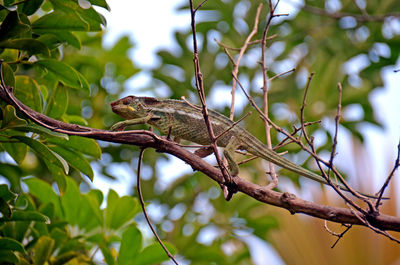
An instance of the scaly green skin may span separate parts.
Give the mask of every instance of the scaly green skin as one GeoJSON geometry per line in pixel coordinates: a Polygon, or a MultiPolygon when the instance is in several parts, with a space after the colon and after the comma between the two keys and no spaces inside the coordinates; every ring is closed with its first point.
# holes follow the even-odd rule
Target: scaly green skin
{"type": "MultiPolygon", "coordinates": [[[[111,103],[112,111],[128,120],[113,125],[111,130],[117,130],[125,127],[129,125],[140,124],[149,124],[157,128],[164,134],[170,134],[176,137],[180,138],[203,145],[210,145],[210,140],[209,135],[205,124],[203,115],[199,107],[190,105],[184,101],[167,99],[161,100],[149,97],[141,97],[129,96],[111,103]]],[[[226,131],[224,135],[217,140],[217,145],[221,147],[225,147],[224,154],[228,161],[233,175],[238,174],[238,166],[233,160],[233,152],[238,149],[246,151],[254,155],[262,158],[288,170],[313,180],[324,184],[328,184],[326,180],[320,176],[293,163],[268,148],[249,132],[239,125],[236,125],[228,131],[227,130],[235,123],[223,115],[215,111],[209,110],[209,116],[215,135],[219,134],[226,131]]],[[[339,185],[338,187],[343,190],[348,191],[346,187],[339,185]]]]}

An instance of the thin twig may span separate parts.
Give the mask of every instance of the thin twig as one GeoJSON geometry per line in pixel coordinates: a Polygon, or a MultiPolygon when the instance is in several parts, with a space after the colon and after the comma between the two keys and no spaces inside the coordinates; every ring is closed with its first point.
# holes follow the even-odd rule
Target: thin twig
{"type": "Polygon", "coordinates": [[[196,86],[202,107],[202,111],[204,119],[206,125],[210,140],[210,144],[212,147],[218,165],[221,170],[225,183],[229,186],[221,186],[224,192],[224,198],[229,201],[235,191],[233,190],[229,190],[233,184],[232,178],[224,163],[222,161],[219,154],[214,133],[209,116],[208,111],[206,104],[205,97],[203,81],[203,76],[200,69],[199,55],[198,53],[197,40],[196,29],[195,14],[197,10],[194,10],[193,5],[193,1],[189,0],[190,9],[191,13],[191,23],[193,43],[193,55],[195,80],[196,86]]]}
{"type": "MultiPolygon", "coordinates": [[[[263,33],[261,43],[261,54],[260,65],[262,69],[263,83],[263,88],[262,86],[263,94],[263,100],[264,108],[263,115],[268,118],[269,112],[268,107],[269,109],[268,96],[268,87],[267,68],[265,64],[265,56],[266,52],[265,49],[267,36],[270,24],[272,20],[275,16],[274,14],[276,7],[279,3],[279,0],[277,1],[274,7],[271,0],[269,0],[269,7],[270,11],[268,19],[265,27],[263,33]]],[[[270,175],[271,177],[271,182],[266,186],[271,189],[275,188],[278,184],[278,178],[276,173],[274,164],[272,162],[268,162],[270,175]]],[[[271,126],[268,122],[264,120],[265,129],[266,133],[266,137],[267,147],[272,150],[271,130],[271,126]]]]}
{"type": "MultiPolygon", "coordinates": [[[[358,210],[364,214],[368,213],[363,209],[352,202],[346,197],[343,194],[337,186],[333,184],[324,171],[320,163],[322,163],[326,166],[329,166],[329,162],[325,161],[325,160],[318,156],[313,148],[309,149],[301,140],[293,136],[279,126],[274,123],[271,119],[264,115],[264,114],[257,105],[252,97],[250,96],[241,83],[236,77],[234,77],[237,81],[241,89],[251,104],[257,111],[260,115],[264,121],[266,121],[278,132],[282,133],[295,143],[299,145],[301,149],[305,151],[317,160],[317,165],[322,175],[326,180],[332,187],[346,202],[348,201],[358,210]]],[[[355,196],[364,200],[366,200],[366,202],[369,206],[370,209],[374,208],[368,200],[359,194],[347,184],[347,183],[335,167],[332,167],[331,170],[339,179],[348,190],[354,192],[355,196]]]]}
{"type": "Polygon", "coordinates": [[[398,151],[397,152],[397,157],[395,161],[395,165],[394,165],[392,170],[386,179],[379,192],[378,193],[379,195],[378,200],[377,200],[375,205],[377,209],[379,207],[382,199],[383,193],[384,195],[385,190],[389,184],[396,171],[400,166],[400,140],[399,143],[397,147],[398,151]]]}
{"type": "MultiPolygon", "coordinates": [[[[249,44],[254,35],[256,34],[258,30],[259,18],[262,8],[263,4],[259,4],[257,9],[253,28],[252,30],[246,39],[243,45],[240,50],[238,57],[236,61],[237,62],[233,61],[233,66],[232,75],[237,77],[239,69],[240,63],[240,62],[245,52],[249,46],[251,44],[249,44]]],[[[233,120],[234,114],[235,99],[236,85],[237,85],[235,79],[233,79],[232,84],[231,96],[231,100],[230,119],[233,120]]],[[[229,54],[227,50],[225,48],[225,53],[229,54]]]]}
{"type": "MultiPolygon", "coordinates": [[[[273,150],[275,151],[280,148],[289,144],[293,142],[290,138],[286,136],[285,138],[281,140],[278,144],[274,146],[273,150]]],[[[289,134],[293,137],[300,131],[301,131],[301,127],[297,128],[296,126],[293,126],[293,132],[289,134]]],[[[318,121],[308,122],[307,122],[303,125],[306,127],[316,124],[317,124],[321,123],[321,120],[316,120],[318,121]]]]}
{"type": "Polygon", "coordinates": [[[327,222],[325,219],[324,224],[324,228],[325,228],[327,232],[336,237],[337,237],[337,239],[331,247],[332,248],[334,248],[337,244],[342,237],[343,239],[344,234],[345,234],[349,231],[352,226],[352,225],[341,224],[347,228],[341,233],[337,233],[330,230],[327,224],[327,222]]]}
{"type": "Polygon", "coordinates": [[[190,106],[195,109],[199,111],[201,111],[203,110],[199,107],[191,103],[187,100],[186,99],[183,95],[181,98],[181,99],[190,106]]]}
{"type": "Polygon", "coordinates": [[[252,112],[248,112],[247,114],[242,117],[238,120],[232,123],[232,125],[222,132],[215,137],[216,141],[217,140],[231,130],[243,120],[248,117],[251,113],[252,112]]]}
{"type": "MultiPolygon", "coordinates": [[[[312,152],[316,154],[315,148],[313,142],[308,135],[305,129],[304,123],[305,123],[304,111],[306,106],[306,100],[310,86],[312,78],[315,73],[311,73],[308,79],[304,94],[302,103],[300,117],[301,115],[301,127],[303,136],[310,148],[311,148],[312,152]]],[[[364,214],[368,213],[353,201],[345,195],[342,192],[332,181],[329,175],[324,171],[322,167],[320,158],[317,156],[315,159],[317,165],[322,175],[326,180],[331,187],[349,204],[364,214]]],[[[362,199],[369,207],[369,212],[376,212],[376,208],[375,208],[370,200],[353,189],[338,172],[333,167],[333,163],[332,165],[331,160],[327,166],[327,167],[334,172],[335,178],[339,178],[340,180],[350,193],[358,198],[362,199]]],[[[341,95],[341,89],[339,89],[340,97],[341,95]]],[[[340,112],[340,107],[338,107],[338,108],[340,112]]]]}
{"type": "Polygon", "coordinates": [[[354,216],[356,216],[364,225],[368,227],[375,232],[379,234],[381,234],[385,236],[391,240],[395,242],[400,244],[400,240],[392,236],[387,232],[372,225],[371,224],[366,218],[366,215],[360,216],[358,212],[353,209],[348,205],[347,205],[349,209],[350,209],[354,216]]]}
{"type": "Polygon", "coordinates": [[[244,164],[248,162],[256,159],[260,157],[257,156],[253,156],[251,157],[238,162],[237,164],[240,165],[244,164]]]}
{"type": "MultiPolygon", "coordinates": [[[[239,48],[229,46],[220,42],[215,38],[214,37],[214,41],[220,46],[225,49],[236,51],[241,51],[239,50],[243,49],[243,46],[239,48]]],[[[261,42],[261,40],[256,40],[248,42],[248,46],[254,45],[256,44],[260,44],[261,42]]],[[[275,38],[279,35],[276,34],[274,34],[266,38],[266,40],[270,40],[275,38]]]]}
{"type": "Polygon", "coordinates": [[[267,82],[273,81],[275,79],[282,76],[295,71],[296,69],[297,68],[293,68],[289,70],[279,74],[277,74],[267,80],[267,82]]]}
{"type": "Polygon", "coordinates": [[[194,13],[196,13],[207,1],[208,0],[204,0],[195,8],[194,13]]]}
{"type": "Polygon", "coordinates": [[[302,103],[302,105],[300,109],[300,113],[301,131],[303,135],[303,136],[307,142],[311,142],[305,129],[305,116],[304,114],[306,106],[307,105],[306,102],[307,97],[311,82],[314,75],[313,71],[309,76],[308,79],[304,92],[302,103]]]}
{"type": "Polygon", "coordinates": [[[140,151],[138,160],[137,175],[137,190],[139,199],[142,209],[144,215],[149,227],[159,243],[166,253],[171,260],[177,265],[178,265],[178,263],[175,259],[174,257],[165,246],[152,225],[149,217],[146,210],[144,200],[142,195],[141,186],[141,177],[140,179],[141,166],[144,152],[146,148],[141,148],[140,151]]]}
{"type": "MultiPolygon", "coordinates": [[[[341,83],[338,83],[338,98],[337,113],[335,117],[335,130],[332,147],[329,163],[330,165],[328,168],[328,176],[330,173],[330,169],[333,165],[333,161],[336,154],[337,141],[338,131],[341,116],[341,112],[342,104],[341,106],[342,94],[342,87],[341,83]]],[[[337,184],[337,180],[336,178],[336,182],[337,184]]]]}

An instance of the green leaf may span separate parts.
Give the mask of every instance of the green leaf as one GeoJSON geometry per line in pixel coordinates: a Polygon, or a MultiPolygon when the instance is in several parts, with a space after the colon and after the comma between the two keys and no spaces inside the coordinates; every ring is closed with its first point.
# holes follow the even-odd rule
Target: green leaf
{"type": "Polygon", "coordinates": [[[44,0],[31,0],[22,4],[21,9],[21,11],[27,15],[28,16],[33,15],[40,7],[44,0]]]}
{"type": "Polygon", "coordinates": [[[106,25],[105,19],[97,12],[93,9],[93,7],[86,8],[82,8],[77,2],[73,1],[55,0],[51,0],[55,10],[57,11],[61,10],[67,14],[69,14],[77,16],[88,24],[89,28],[88,30],[91,31],[100,31],[101,29],[101,24],[106,25]]]}
{"type": "Polygon", "coordinates": [[[79,49],[81,48],[81,43],[77,36],[73,33],[69,31],[65,30],[60,30],[42,29],[34,29],[33,33],[41,35],[44,34],[50,34],[55,36],[59,41],[67,43],[76,48],[79,49]]]}
{"type": "Polygon", "coordinates": [[[81,85],[81,89],[85,92],[88,94],[86,95],[90,95],[90,86],[86,78],[80,73],[76,71],[77,74],[81,85]]]}
{"type": "Polygon", "coordinates": [[[38,85],[36,81],[27,76],[17,75],[15,78],[16,83],[15,86],[15,91],[14,93],[16,97],[26,105],[35,110],[39,112],[42,112],[43,106],[42,108],[42,103],[39,85],[38,85]]]}
{"type": "MultiPolygon", "coordinates": [[[[26,144],[18,142],[3,142],[1,144],[6,152],[19,164],[21,164],[24,160],[28,151],[28,148],[26,144]]],[[[2,132],[6,135],[14,136],[17,135],[23,135],[23,133],[12,131],[5,131],[7,132],[2,132]]]]}
{"type": "Polygon", "coordinates": [[[43,203],[53,203],[55,207],[55,212],[58,217],[62,217],[63,216],[61,208],[61,204],[59,196],[55,193],[51,186],[46,182],[37,178],[28,178],[23,180],[24,183],[28,186],[29,190],[29,192],[37,198],[43,203]]]}
{"type": "Polygon", "coordinates": [[[88,94],[90,93],[90,89],[87,80],[78,72],[73,68],[67,64],[57,60],[53,59],[45,59],[43,60],[38,60],[35,64],[45,69],[53,74],[58,78],[60,82],[67,86],[77,89],[81,89],[88,94]]]}
{"type": "Polygon", "coordinates": [[[14,72],[10,66],[10,65],[4,62],[1,64],[1,68],[3,75],[4,82],[6,86],[13,87],[14,89],[15,85],[15,81],[14,72]]]}
{"type": "Polygon", "coordinates": [[[53,12],[45,15],[41,17],[32,24],[33,30],[40,29],[47,30],[45,29],[56,30],[79,31],[89,31],[90,27],[88,23],[81,19],[80,17],[73,13],[66,13],[59,10],[56,10],[53,12]]]}
{"type": "Polygon", "coordinates": [[[18,264],[19,262],[19,260],[17,256],[13,251],[9,250],[0,250],[0,261],[5,262],[5,264],[18,264]]]}
{"type": "Polygon", "coordinates": [[[53,229],[52,229],[50,234],[51,236],[55,241],[55,248],[58,248],[68,240],[68,236],[67,231],[64,230],[60,228],[56,227],[53,229]]]}
{"type": "Polygon", "coordinates": [[[23,175],[21,168],[18,166],[5,163],[0,163],[0,174],[8,180],[10,184],[10,189],[16,193],[20,193],[21,192],[20,179],[23,175]]]}
{"type": "Polygon", "coordinates": [[[70,137],[66,134],[55,132],[48,129],[44,127],[31,123],[33,124],[19,125],[11,128],[14,130],[25,132],[33,132],[38,134],[43,135],[49,136],[62,138],[66,140],[70,139],[68,138],[70,137]]]}
{"type": "Polygon", "coordinates": [[[103,213],[100,208],[102,201],[103,196],[100,190],[92,190],[88,193],[81,196],[81,204],[80,209],[81,207],[78,223],[80,228],[85,228],[88,232],[93,228],[100,227],[98,226],[103,226],[103,213]]]}
{"type": "Polygon", "coordinates": [[[58,138],[50,138],[46,140],[50,143],[51,143],[66,147],[66,148],[70,148],[82,153],[99,159],[101,156],[101,149],[98,144],[95,140],[78,136],[70,136],[68,141],[64,139],[58,138]]]}
{"type": "Polygon", "coordinates": [[[142,238],[142,236],[138,228],[134,226],[129,226],[124,232],[122,235],[121,245],[120,247],[118,259],[118,264],[121,265],[126,265],[133,264],[133,262],[137,256],[141,248],[142,238]]]}
{"type": "Polygon", "coordinates": [[[23,50],[28,51],[30,55],[38,54],[42,54],[45,56],[49,57],[50,55],[50,51],[46,45],[42,42],[38,40],[30,38],[20,38],[22,39],[18,39],[10,40],[10,39],[0,42],[0,48],[7,48],[12,49],[23,50]]]}
{"type": "Polygon", "coordinates": [[[0,41],[15,38],[29,31],[30,29],[30,25],[28,25],[22,22],[19,17],[18,12],[12,11],[14,12],[9,12],[7,16],[0,26],[0,41]]]}
{"type": "Polygon", "coordinates": [[[3,110],[3,119],[1,128],[6,128],[16,126],[23,125],[27,124],[27,122],[16,115],[16,111],[14,107],[10,105],[7,105],[3,110]]]}
{"type": "Polygon", "coordinates": [[[109,11],[111,10],[109,6],[108,5],[105,0],[89,0],[89,1],[92,5],[96,5],[104,8],[108,10],[109,11]]]}
{"type": "Polygon", "coordinates": [[[9,189],[8,185],[4,184],[0,184],[0,198],[8,202],[8,201],[15,200],[17,196],[17,194],[16,194],[9,190],[9,189]]]}
{"type": "Polygon", "coordinates": [[[55,180],[57,184],[61,194],[62,194],[65,192],[66,188],[66,181],[67,177],[62,168],[54,164],[49,162],[48,160],[44,160],[45,163],[47,168],[48,168],[51,173],[52,176],[55,180]]]}
{"type": "Polygon", "coordinates": [[[67,178],[67,187],[65,192],[61,197],[61,204],[62,204],[65,215],[65,219],[72,225],[78,224],[77,223],[80,210],[81,200],[81,195],[78,187],[76,183],[71,178],[67,178]]]}
{"type": "Polygon", "coordinates": [[[12,136],[12,138],[18,139],[20,141],[24,143],[36,151],[40,158],[44,159],[57,166],[64,169],[65,173],[68,174],[69,168],[68,163],[62,158],[49,149],[49,148],[40,142],[36,140],[29,137],[23,136],[18,136],[12,136]]]}
{"type": "Polygon", "coordinates": [[[93,181],[93,171],[89,163],[84,156],[77,152],[69,150],[70,149],[63,148],[59,146],[54,146],[50,148],[55,152],[62,156],[72,167],[88,176],[91,181],[93,181]]]}
{"type": "Polygon", "coordinates": [[[76,124],[84,126],[87,126],[88,124],[88,123],[83,117],[76,115],[70,115],[64,114],[62,118],[64,121],[64,122],[76,124]]]}
{"type": "Polygon", "coordinates": [[[123,226],[131,221],[135,214],[139,213],[139,206],[137,200],[133,198],[128,196],[124,196],[120,198],[116,195],[114,191],[110,190],[108,196],[106,212],[106,226],[116,230],[123,226]]]}
{"type": "Polygon", "coordinates": [[[67,252],[57,256],[51,264],[54,265],[59,265],[68,264],[68,260],[69,261],[79,256],[81,254],[77,251],[71,251],[67,252]]]}
{"type": "Polygon", "coordinates": [[[35,265],[42,265],[46,263],[49,260],[54,247],[55,241],[51,238],[47,236],[41,236],[35,244],[33,254],[34,254],[33,259],[35,265]]]}
{"type": "Polygon", "coordinates": [[[8,203],[4,198],[0,197],[0,212],[4,217],[8,219],[11,218],[12,214],[11,206],[8,203]]]}
{"type": "Polygon", "coordinates": [[[59,254],[63,254],[72,251],[84,253],[86,251],[84,241],[79,238],[80,237],[74,237],[76,238],[71,238],[64,243],[61,247],[59,251],[59,254]]]}
{"type": "MultiPolygon", "coordinates": [[[[15,161],[19,164],[23,161],[27,153],[28,149],[26,145],[22,143],[16,142],[9,142],[9,143],[5,141],[1,145],[15,161]]],[[[26,124],[26,121],[17,117],[16,112],[14,107],[8,104],[3,110],[3,117],[2,128],[11,128],[15,126],[22,126],[26,124]]],[[[3,136],[7,136],[24,135],[18,132],[12,131],[4,131],[3,136]]],[[[5,139],[12,141],[10,137],[5,139]]]]}
{"type": "Polygon", "coordinates": [[[1,219],[0,217],[0,222],[11,221],[35,221],[39,222],[50,223],[49,218],[46,216],[36,211],[16,210],[14,210],[12,214],[11,218],[7,219],[3,217],[1,219]]]}
{"type": "Polygon", "coordinates": [[[116,262],[114,262],[114,258],[111,253],[111,252],[108,248],[104,246],[100,246],[100,249],[103,255],[107,265],[112,265],[116,262]]]}
{"type": "Polygon", "coordinates": [[[25,250],[22,244],[14,239],[10,238],[0,238],[0,249],[3,250],[8,250],[17,251],[21,253],[25,253],[25,250]]]}
{"type": "MultiPolygon", "coordinates": [[[[139,254],[134,262],[135,265],[141,265],[158,264],[169,259],[169,258],[163,249],[158,242],[152,244],[148,246],[139,254]]],[[[174,247],[170,244],[167,242],[163,242],[164,244],[170,252],[172,255],[176,252],[174,247]]]]}
{"type": "Polygon", "coordinates": [[[40,213],[41,213],[50,218],[50,219],[54,218],[55,214],[54,216],[55,211],[55,207],[53,203],[48,202],[48,203],[41,204],[39,208],[40,213]]]}
{"type": "Polygon", "coordinates": [[[67,88],[61,85],[59,85],[54,88],[51,92],[47,103],[46,114],[48,116],[52,117],[56,119],[60,118],[65,112],[67,110],[68,104],[68,97],[67,88]]]}

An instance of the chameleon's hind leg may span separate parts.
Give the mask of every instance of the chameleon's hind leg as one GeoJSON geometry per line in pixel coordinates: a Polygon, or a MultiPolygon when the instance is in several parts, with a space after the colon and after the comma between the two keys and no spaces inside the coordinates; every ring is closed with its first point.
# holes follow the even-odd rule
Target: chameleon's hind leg
{"type": "Polygon", "coordinates": [[[223,152],[224,156],[226,159],[228,163],[231,176],[237,176],[239,172],[239,167],[235,160],[234,159],[234,155],[236,150],[239,146],[240,144],[238,138],[234,137],[232,137],[229,142],[227,146],[225,148],[223,152]]]}
{"type": "Polygon", "coordinates": [[[207,147],[202,147],[196,150],[194,153],[198,156],[202,158],[206,157],[212,154],[213,152],[213,148],[209,146],[207,147]]]}

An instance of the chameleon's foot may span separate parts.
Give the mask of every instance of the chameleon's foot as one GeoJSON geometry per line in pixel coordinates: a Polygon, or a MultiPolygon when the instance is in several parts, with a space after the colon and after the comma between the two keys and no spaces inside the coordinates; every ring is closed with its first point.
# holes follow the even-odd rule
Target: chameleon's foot
{"type": "Polygon", "coordinates": [[[109,130],[112,131],[122,131],[124,130],[126,126],[124,120],[123,122],[119,122],[115,124],[112,126],[111,127],[109,130]]]}
{"type": "Polygon", "coordinates": [[[238,176],[230,176],[229,183],[222,184],[222,182],[220,185],[223,192],[224,197],[226,201],[232,200],[231,199],[236,192],[238,191],[237,186],[234,180],[233,179],[238,176]]]}
{"type": "Polygon", "coordinates": [[[115,129],[113,125],[109,130],[112,131],[122,131],[126,128],[124,127],[115,127],[115,129]]]}

